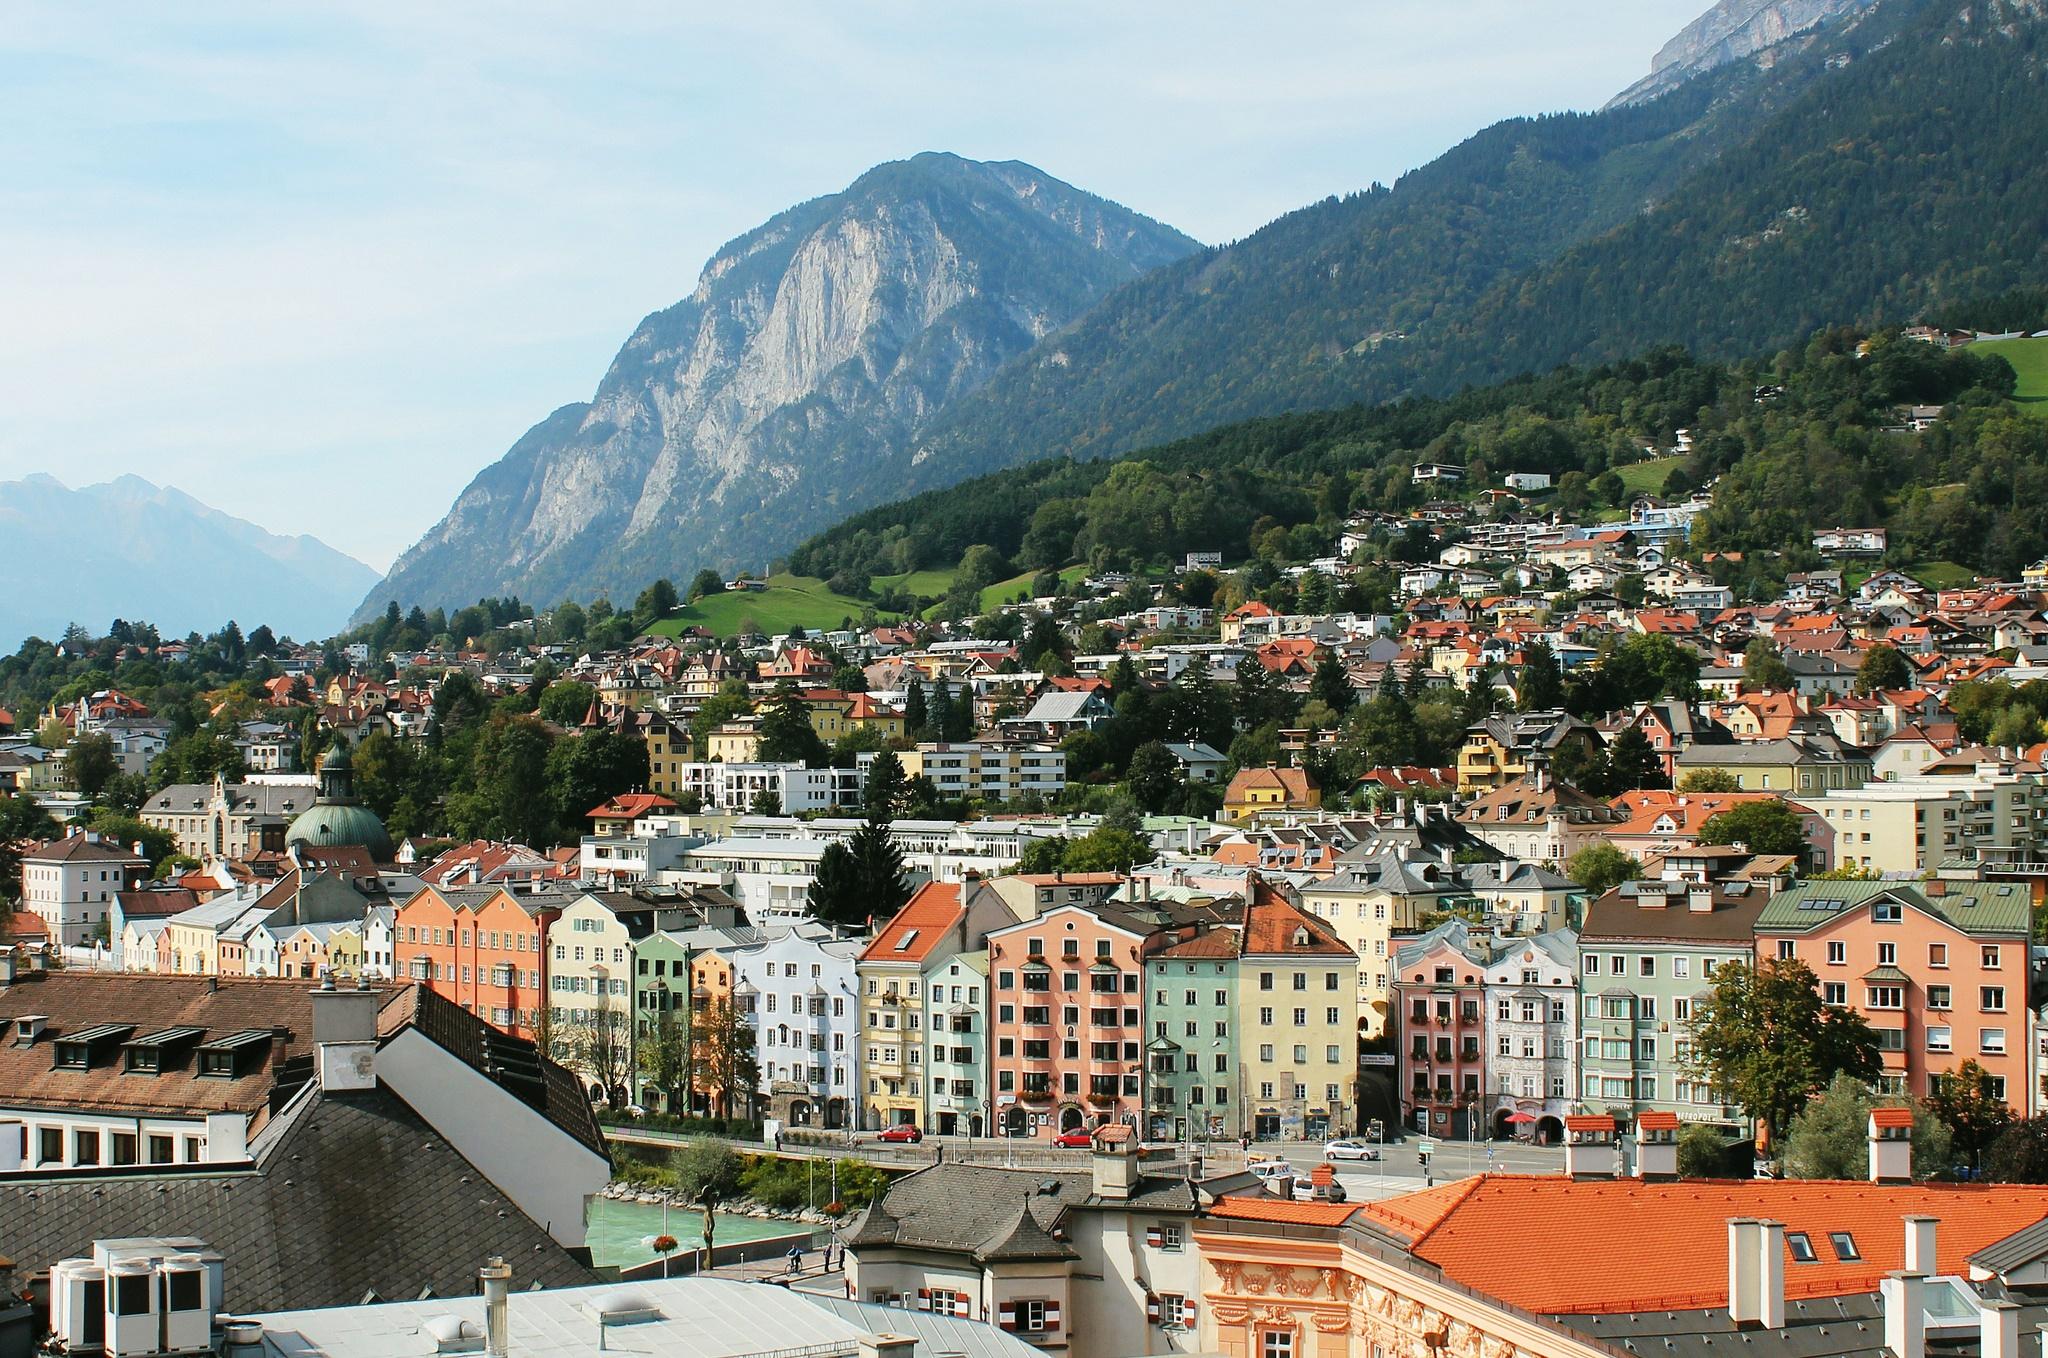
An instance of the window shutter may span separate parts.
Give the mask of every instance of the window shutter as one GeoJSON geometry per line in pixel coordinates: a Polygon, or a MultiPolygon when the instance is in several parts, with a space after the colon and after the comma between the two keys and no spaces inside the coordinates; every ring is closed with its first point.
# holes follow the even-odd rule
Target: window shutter
{"type": "Polygon", "coordinates": [[[931,1290],[922,1288],[917,1290],[917,1310],[928,1311],[932,1310],[931,1290]]]}
{"type": "Polygon", "coordinates": [[[965,1318],[970,1317],[969,1300],[966,1293],[955,1292],[953,1296],[953,1313],[956,1317],[965,1318]]]}
{"type": "Polygon", "coordinates": [[[1049,1301],[1044,1306],[1044,1331],[1049,1332],[1058,1330],[1060,1326],[1060,1311],[1057,1303],[1049,1301]]]}
{"type": "Polygon", "coordinates": [[[1147,1227],[1146,1236],[1146,1242],[1148,1246],[1155,1248],[1161,1247],[1163,1243],[1163,1228],[1157,1224],[1147,1227]]]}
{"type": "Polygon", "coordinates": [[[1184,1298],[1181,1302],[1181,1325],[1186,1328],[1194,1328],[1196,1323],[1197,1305],[1192,1299],[1184,1298]]]}
{"type": "Polygon", "coordinates": [[[997,1315],[999,1328],[1006,1330],[1014,1330],[1016,1325],[1016,1314],[1014,1305],[1008,1304],[999,1305],[997,1315]]]}
{"type": "Polygon", "coordinates": [[[1161,1300],[1158,1296],[1148,1296],[1146,1305],[1148,1321],[1155,1324],[1160,1322],[1162,1313],[1161,1300]]]}

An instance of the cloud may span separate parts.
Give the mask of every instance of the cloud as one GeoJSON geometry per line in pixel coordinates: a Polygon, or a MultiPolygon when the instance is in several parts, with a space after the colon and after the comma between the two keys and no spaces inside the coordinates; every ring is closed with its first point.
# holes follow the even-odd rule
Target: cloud
{"type": "Polygon", "coordinates": [[[300,528],[309,504],[341,548],[381,565],[440,516],[459,487],[553,407],[587,396],[635,319],[684,295],[716,246],[791,203],[838,189],[874,162],[929,149],[1024,160],[1213,241],[1238,237],[1302,202],[1392,179],[1499,116],[1598,103],[1637,76],[1700,0],[1328,3],[957,6],[893,1],[710,7],[626,0],[581,6],[514,3],[166,6],[18,4],[0,38],[0,121],[38,134],[0,140],[0,244],[15,273],[0,324],[0,478],[51,469],[78,480],[136,471],[283,532],[300,528]]]}

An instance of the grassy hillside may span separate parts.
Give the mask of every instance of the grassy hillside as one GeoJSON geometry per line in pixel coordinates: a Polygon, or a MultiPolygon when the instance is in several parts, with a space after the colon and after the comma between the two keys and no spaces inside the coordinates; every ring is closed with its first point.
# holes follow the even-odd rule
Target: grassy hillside
{"type": "Polygon", "coordinates": [[[1970,346],[1971,351],[1980,354],[1995,354],[2010,363],[2019,379],[2014,400],[2030,413],[2048,418],[2048,337],[1984,342],[1970,346]]]}
{"type": "Polygon", "coordinates": [[[797,626],[809,631],[837,628],[846,617],[859,618],[870,605],[861,600],[833,593],[821,579],[783,574],[770,577],[767,589],[754,592],[728,592],[703,599],[649,629],[651,634],[673,636],[692,626],[702,626],[722,637],[746,631],[749,620],[765,633],[775,634],[797,626]]]}

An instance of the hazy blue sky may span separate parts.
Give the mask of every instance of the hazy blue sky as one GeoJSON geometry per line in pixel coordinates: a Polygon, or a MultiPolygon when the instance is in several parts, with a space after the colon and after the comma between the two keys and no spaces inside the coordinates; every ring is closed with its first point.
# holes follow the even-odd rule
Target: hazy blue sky
{"type": "Polygon", "coordinates": [[[553,407],[586,398],[638,318],[683,296],[716,246],[793,202],[839,189],[871,164],[929,149],[1024,161],[1216,243],[1240,236],[1294,206],[1403,174],[1491,121],[1514,114],[1596,106],[1632,80],[1707,0],[1331,0],[1327,3],[762,3],[605,3],[94,4],[14,2],[0,31],[0,298],[0,480],[46,470],[75,485],[132,470],[279,531],[310,531],[380,568],[443,513],[461,486],[553,407]]]}

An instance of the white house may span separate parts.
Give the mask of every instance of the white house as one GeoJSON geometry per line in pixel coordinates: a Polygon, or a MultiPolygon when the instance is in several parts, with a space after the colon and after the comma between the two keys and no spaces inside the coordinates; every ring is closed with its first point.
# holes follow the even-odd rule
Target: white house
{"type": "Polygon", "coordinates": [[[82,831],[45,844],[22,856],[22,906],[41,918],[57,945],[68,947],[85,943],[112,914],[118,893],[133,886],[148,874],[148,862],[138,853],[93,831],[82,831]]]}
{"type": "Polygon", "coordinates": [[[825,1126],[850,1126],[848,1111],[860,1104],[856,1087],[861,1037],[855,964],[866,940],[842,937],[828,926],[805,920],[768,929],[760,942],[721,951],[732,964],[734,1005],[755,1027],[762,1103],[772,1108],[800,1098],[823,1110],[825,1126]]]}

